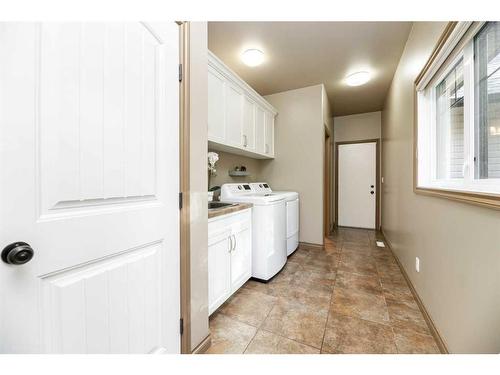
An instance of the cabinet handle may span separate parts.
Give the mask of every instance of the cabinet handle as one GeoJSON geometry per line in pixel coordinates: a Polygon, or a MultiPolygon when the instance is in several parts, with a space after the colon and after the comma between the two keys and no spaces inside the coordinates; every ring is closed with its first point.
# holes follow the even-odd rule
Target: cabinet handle
{"type": "Polygon", "coordinates": [[[236,250],[237,242],[235,235],[233,235],[234,240],[233,251],[236,250]]]}
{"type": "Polygon", "coordinates": [[[246,147],[247,147],[247,137],[248,136],[244,135],[243,134],[244,142],[243,146],[246,147]]]}
{"type": "Polygon", "coordinates": [[[229,238],[229,251],[228,251],[229,253],[232,252],[233,248],[233,241],[232,234],[229,238]]]}

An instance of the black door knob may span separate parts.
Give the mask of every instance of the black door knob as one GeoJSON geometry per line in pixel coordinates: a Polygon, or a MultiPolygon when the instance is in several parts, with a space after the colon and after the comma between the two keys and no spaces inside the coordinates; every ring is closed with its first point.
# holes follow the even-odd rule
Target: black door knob
{"type": "Polygon", "coordinates": [[[15,265],[20,265],[24,264],[28,262],[32,259],[34,255],[34,251],[28,243],[22,242],[16,242],[7,246],[2,250],[1,257],[4,262],[8,264],[15,265]]]}
{"type": "Polygon", "coordinates": [[[373,195],[374,193],[374,191],[372,191],[369,193],[373,195]]]}

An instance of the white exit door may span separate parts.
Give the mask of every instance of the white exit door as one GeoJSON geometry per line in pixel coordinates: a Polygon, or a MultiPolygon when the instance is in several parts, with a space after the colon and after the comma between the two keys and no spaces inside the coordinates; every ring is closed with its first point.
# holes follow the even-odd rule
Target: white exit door
{"type": "Polygon", "coordinates": [[[162,352],[175,353],[180,352],[179,231],[178,193],[179,189],[178,94],[179,31],[174,22],[161,24],[4,23],[0,25],[0,235],[0,250],[11,244],[4,252],[0,266],[0,353],[139,353],[162,352]]]}
{"type": "Polygon", "coordinates": [[[368,142],[370,143],[338,144],[338,226],[375,229],[376,225],[376,189],[377,149],[376,142],[368,142]]]}

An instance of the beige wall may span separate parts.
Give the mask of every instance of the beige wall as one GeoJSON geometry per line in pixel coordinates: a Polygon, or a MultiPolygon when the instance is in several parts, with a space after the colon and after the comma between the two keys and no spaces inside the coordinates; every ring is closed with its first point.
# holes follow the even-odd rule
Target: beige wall
{"type": "Polygon", "coordinates": [[[274,190],[290,190],[300,192],[300,241],[318,244],[323,244],[323,163],[324,129],[322,98],[323,84],[271,95],[264,97],[279,111],[275,123],[275,160],[263,161],[262,179],[270,183],[274,190]]]}
{"type": "Polygon", "coordinates": [[[373,112],[337,117],[334,118],[335,130],[335,142],[352,141],[370,139],[376,139],[380,138],[381,132],[381,111],[377,112],[373,112]]]}
{"type": "Polygon", "coordinates": [[[260,181],[259,179],[262,173],[262,161],[260,160],[219,151],[213,151],[219,154],[219,160],[216,165],[217,175],[211,177],[210,183],[211,187],[216,186],[221,186],[225,183],[232,183],[255,182],[260,181]],[[232,177],[227,173],[231,170],[234,170],[235,166],[240,166],[243,165],[247,167],[247,171],[250,172],[250,176],[246,177],[232,177]]]}
{"type": "Polygon", "coordinates": [[[383,192],[383,229],[448,347],[449,351],[459,353],[500,352],[500,252],[499,243],[500,212],[488,209],[435,197],[429,197],[415,194],[412,189],[412,152],[414,108],[414,79],[425,63],[446,24],[425,22],[414,24],[385,102],[382,118],[383,160],[383,174],[385,181],[383,192]],[[415,272],[415,256],[420,258],[420,273],[415,272]]]}
{"type": "Polygon", "coordinates": [[[208,90],[207,85],[207,22],[190,22],[190,29],[190,150],[190,216],[191,221],[190,236],[191,282],[191,348],[194,349],[209,334],[208,319],[208,238],[207,183],[207,94],[208,90]]]}
{"type": "MultiPolygon", "coordinates": [[[[334,117],[334,138],[335,142],[345,142],[372,139],[381,139],[381,111],[376,112],[372,112],[352,115],[334,117]]],[[[381,144],[380,149],[379,161],[381,161],[381,144]]],[[[381,196],[379,202],[379,207],[381,207],[381,196]]],[[[379,220],[381,217],[382,212],[379,212],[379,220]]]]}

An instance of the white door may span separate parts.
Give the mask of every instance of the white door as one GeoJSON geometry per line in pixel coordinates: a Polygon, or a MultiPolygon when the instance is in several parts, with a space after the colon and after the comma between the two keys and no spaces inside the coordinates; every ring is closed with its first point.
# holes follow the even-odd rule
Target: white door
{"type": "Polygon", "coordinates": [[[224,142],[225,140],[225,115],[224,111],[225,105],[225,81],[222,75],[221,75],[209,66],[208,69],[208,139],[213,141],[224,142]]]}
{"type": "MultiPolygon", "coordinates": [[[[19,266],[0,262],[0,353],[119,353],[180,352],[179,234],[178,84],[179,40],[178,27],[175,23],[155,24],[2,23],[0,27],[0,156],[0,249],[9,244],[24,240],[34,250],[34,257],[28,262],[19,266]]],[[[27,259],[22,251],[10,261],[27,259]]]]}
{"type": "Polygon", "coordinates": [[[209,269],[208,292],[209,314],[211,314],[231,295],[231,251],[233,243],[232,237],[230,229],[223,229],[216,233],[210,233],[208,241],[208,271],[209,269]]]}
{"type": "Polygon", "coordinates": [[[344,144],[338,145],[338,225],[340,226],[364,228],[375,229],[376,223],[376,151],[377,147],[375,142],[368,143],[344,144]]]}
{"type": "Polygon", "coordinates": [[[249,98],[244,96],[243,117],[243,132],[242,136],[243,138],[243,147],[250,151],[255,151],[255,110],[256,104],[249,98]]]}
{"type": "Polygon", "coordinates": [[[242,134],[243,122],[243,94],[234,86],[232,84],[226,83],[225,88],[225,106],[226,144],[233,145],[237,147],[243,146],[242,134]]]}

